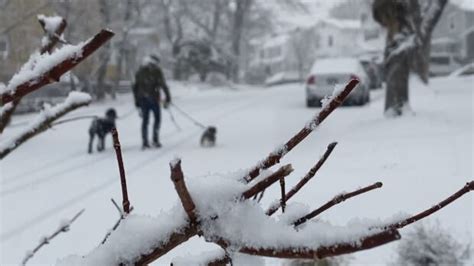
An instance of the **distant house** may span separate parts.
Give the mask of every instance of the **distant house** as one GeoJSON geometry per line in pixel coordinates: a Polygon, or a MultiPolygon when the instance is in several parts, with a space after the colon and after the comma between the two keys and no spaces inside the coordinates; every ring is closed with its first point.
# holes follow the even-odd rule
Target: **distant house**
{"type": "Polygon", "coordinates": [[[465,1],[449,2],[445,8],[442,15],[433,32],[431,48],[431,53],[433,56],[440,55],[448,55],[454,57],[457,61],[462,63],[471,62],[474,60],[474,2],[467,0],[463,0],[465,1]]]}
{"type": "Polygon", "coordinates": [[[384,35],[378,25],[371,19],[367,12],[363,14],[359,20],[351,19],[340,19],[328,18],[320,19],[309,25],[274,35],[262,40],[254,40],[255,46],[253,50],[254,55],[250,65],[249,71],[251,75],[260,77],[260,80],[268,84],[273,84],[292,81],[302,81],[305,77],[314,62],[318,58],[341,56],[351,56],[358,57],[365,56],[376,57],[382,54],[384,43],[384,35]]]}

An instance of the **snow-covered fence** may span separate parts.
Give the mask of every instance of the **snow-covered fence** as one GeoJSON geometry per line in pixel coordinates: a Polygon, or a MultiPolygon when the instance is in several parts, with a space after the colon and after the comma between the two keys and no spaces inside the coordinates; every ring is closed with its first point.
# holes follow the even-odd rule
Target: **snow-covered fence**
{"type": "MultiPolygon", "coordinates": [[[[84,256],[73,255],[58,261],[58,265],[146,265],[153,262],[196,235],[202,237],[207,241],[222,247],[222,252],[215,252],[211,255],[202,256],[202,262],[192,260],[192,264],[222,265],[231,262],[234,255],[238,253],[279,258],[302,259],[322,258],[341,255],[372,248],[400,239],[398,229],[427,217],[474,189],[474,181],[469,182],[460,190],[445,200],[414,216],[395,217],[382,222],[378,221],[365,221],[361,223],[352,223],[345,227],[333,226],[326,222],[311,219],[328,209],[350,198],[383,187],[381,182],[346,193],[341,193],[322,206],[311,212],[297,204],[287,204],[288,200],[310,181],[332,152],[336,144],[332,142],[322,157],[297,184],[287,194],[282,180],[290,175],[293,170],[291,164],[283,166],[274,172],[270,170],[262,171],[279,163],[281,159],[305,138],[334,110],[341,104],[358,82],[353,80],[333,96],[318,114],[300,131],[283,146],[270,153],[268,157],[246,172],[241,172],[223,175],[218,174],[199,178],[186,179],[182,169],[180,158],[170,162],[171,178],[181,204],[155,218],[137,215],[122,215],[120,221],[108,235],[107,240],[84,256]],[[282,199],[266,210],[253,198],[279,181],[282,189],[282,199]],[[277,219],[270,216],[286,204],[286,211],[277,219]]],[[[118,158],[121,158],[120,149],[116,149],[118,158]]]]}
{"type": "MultiPolygon", "coordinates": [[[[57,50],[53,51],[54,46],[58,43],[67,43],[62,36],[67,24],[63,18],[59,17],[47,17],[39,14],[38,20],[44,31],[45,35],[41,43],[41,47],[38,51],[31,55],[29,59],[22,67],[18,73],[14,75],[6,86],[0,86],[0,135],[9,124],[12,115],[23,97],[28,94],[44,86],[54,82],[58,82],[61,76],[72,69],[88,57],[113,37],[113,33],[107,30],[103,30],[88,40],[77,45],[71,45],[67,44],[57,50]]],[[[16,136],[0,143],[0,159],[2,159],[19,146],[29,139],[51,127],[52,123],[59,118],[68,113],[83,106],[88,105],[91,101],[91,97],[85,93],[71,92],[64,102],[53,107],[46,107],[30,125],[16,136]]]]}

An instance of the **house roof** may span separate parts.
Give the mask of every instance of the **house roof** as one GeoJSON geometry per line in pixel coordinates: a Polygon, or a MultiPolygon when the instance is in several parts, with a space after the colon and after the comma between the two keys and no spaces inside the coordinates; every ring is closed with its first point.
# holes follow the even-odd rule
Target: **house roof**
{"type": "Polygon", "coordinates": [[[451,3],[455,5],[461,9],[468,11],[470,11],[474,12],[474,1],[470,0],[452,0],[451,3]]]}

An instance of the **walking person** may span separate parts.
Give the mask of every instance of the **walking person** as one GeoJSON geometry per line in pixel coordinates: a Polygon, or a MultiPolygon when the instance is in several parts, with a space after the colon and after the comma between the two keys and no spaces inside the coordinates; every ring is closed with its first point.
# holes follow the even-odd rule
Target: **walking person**
{"type": "Polygon", "coordinates": [[[148,137],[148,125],[151,112],[154,117],[154,121],[152,129],[152,145],[158,148],[162,146],[159,139],[159,133],[161,121],[161,110],[160,106],[161,98],[161,91],[163,91],[165,96],[163,106],[166,110],[171,102],[171,96],[162,71],[159,65],[160,60],[157,55],[153,54],[147,57],[139,68],[135,75],[135,82],[133,86],[133,93],[136,107],[138,108],[142,119],[141,131],[142,137],[142,148],[145,149],[150,148],[148,137]]]}

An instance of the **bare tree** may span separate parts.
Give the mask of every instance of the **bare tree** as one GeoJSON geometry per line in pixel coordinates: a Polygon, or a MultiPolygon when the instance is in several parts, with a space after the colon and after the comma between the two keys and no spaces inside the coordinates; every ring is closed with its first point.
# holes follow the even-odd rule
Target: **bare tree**
{"type": "Polygon", "coordinates": [[[420,1],[424,3],[421,8],[419,0],[375,0],[372,7],[374,19],[387,29],[387,39],[385,51],[385,69],[387,85],[385,104],[385,111],[387,115],[396,116],[402,115],[409,106],[408,81],[410,71],[414,71],[427,83],[429,47],[431,40],[431,33],[439,19],[448,0],[420,1]]]}

